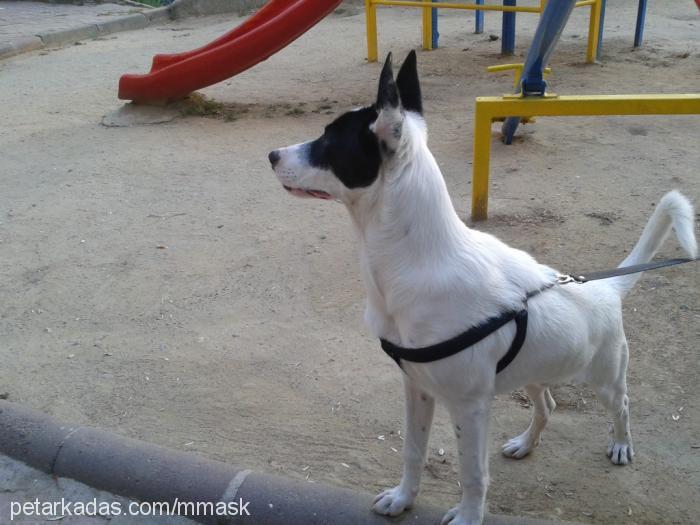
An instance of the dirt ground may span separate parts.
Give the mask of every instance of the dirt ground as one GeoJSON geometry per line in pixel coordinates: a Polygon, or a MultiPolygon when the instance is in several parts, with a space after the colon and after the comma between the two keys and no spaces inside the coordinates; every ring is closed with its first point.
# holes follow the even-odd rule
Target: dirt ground
{"type": "MultiPolygon", "coordinates": [[[[333,114],[373,100],[380,65],[365,63],[364,16],[360,9],[331,16],[281,53],[240,76],[202,92],[225,105],[226,118],[187,117],[154,126],[104,127],[101,117],[120,106],[115,90],[120,73],[145,71],[154,53],[189,49],[215,38],[239,21],[226,16],[192,19],[0,61],[0,255],[0,395],[66,419],[260,470],[373,491],[395,484],[399,479],[403,398],[400,374],[362,324],[363,296],[353,231],[341,205],[289,198],[272,175],[265,155],[271,149],[317,136],[333,114]]],[[[516,395],[496,398],[491,430],[490,512],[606,524],[697,523],[700,506],[700,402],[698,391],[700,318],[699,267],[685,266],[647,274],[624,304],[631,353],[629,384],[637,459],[630,467],[613,467],[605,456],[608,423],[602,407],[585,387],[560,386],[554,390],[559,406],[536,453],[519,462],[499,454],[500,443],[525,429],[529,416],[526,401],[516,395]]],[[[696,116],[543,119],[520,130],[514,146],[501,145],[494,125],[490,220],[477,225],[563,271],[603,269],[616,265],[632,246],[661,194],[676,187],[700,204],[700,119],[696,116]]],[[[551,90],[560,94],[677,93],[700,91],[700,16],[693,2],[650,2],[644,48],[632,50],[636,1],[608,2],[603,56],[597,65],[584,64],[587,11],[576,11],[552,60],[551,90]]],[[[509,92],[512,79],[506,74],[487,75],[485,66],[512,61],[499,55],[500,16],[487,14],[485,35],[473,35],[473,14],[441,13],[441,49],[418,54],[432,147],[460,215],[468,222],[474,97],[509,92]]],[[[448,508],[459,498],[454,443],[445,411],[438,410],[421,500],[448,508]]],[[[420,42],[420,12],[393,8],[380,11],[380,54],[393,50],[399,58],[420,42]]],[[[522,60],[536,23],[536,16],[518,15],[518,60],[522,60]]],[[[680,256],[676,242],[668,241],[662,256],[680,256]]]]}

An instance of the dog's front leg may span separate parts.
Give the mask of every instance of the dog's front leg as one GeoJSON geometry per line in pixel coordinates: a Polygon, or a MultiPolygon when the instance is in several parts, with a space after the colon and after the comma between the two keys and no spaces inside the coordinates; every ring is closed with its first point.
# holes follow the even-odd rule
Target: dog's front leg
{"type": "Polygon", "coordinates": [[[404,466],[402,478],[400,484],[377,495],[373,502],[373,510],[378,513],[384,515],[396,516],[411,506],[419,491],[420,479],[425,463],[428,439],[434,411],[435,399],[423,391],[404,373],[404,381],[406,400],[406,415],[404,436],[403,453],[404,466]]]}
{"type": "Polygon", "coordinates": [[[442,525],[480,525],[483,519],[485,506],[485,501],[489,478],[488,469],[488,454],[487,439],[491,399],[491,395],[480,393],[477,397],[450,401],[448,406],[457,440],[457,446],[459,458],[461,485],[463,493],[461,503],[449,511],[442,520],[442,525]]]}

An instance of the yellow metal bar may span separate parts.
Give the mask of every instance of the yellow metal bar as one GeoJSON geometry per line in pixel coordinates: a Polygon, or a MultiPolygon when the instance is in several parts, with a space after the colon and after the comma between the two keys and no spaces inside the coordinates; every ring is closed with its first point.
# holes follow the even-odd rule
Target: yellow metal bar
{"type": "Polygon", "coordinates": [[[367,58],[368,62],[376,62],[378,59],[378,49],[377,26],[377,18],[376,7],[374,4],[373,0],[365,0],[367,43],[368,51],[367,58]]]}
{"type": "MultiPolygon", "coordinates": [[[[511,6],[457,3],[451,2],[432,2],[425,0],[365,0],[367,26],[368,58],[369,62],[377,61],[378,57],[376,6],[403,7],[413,7],[422,9],[422,28],[423,50],[432,50],[432,28],[431,9],[453,9],[485,11],[541,13],[544,9],[548,0],[540,0],[540,6],[511,6]]],[[[593,41],[597,42],[597,31],[599,27],[600,11],[600,3],[604,0],[581,0],[576,3],[576,7],[591,6],[591,20],[589,30],[589,38],[587,56],[588,63],[595,61],[595,54],[597,50],[597,45],[592,45],[593,41]],[[597,10],[594,14],[597,5],[597,10]]]]}
{"type": "MultiPolygon", "coordinates": [[[[432,7],[422,7],[422,23],[423,45],[423,50],[432,50],[432,16],[431,11],[432,7]]],[[[432,3],[425,5],[433,5],[432,3]]]]}
{"type": "Polygon", "coordinates": [[[700,94],[680,94],[678,95],[609,95],[565,96],[549,98],[535,97],[512,98],[508,97],[477,97],[475,107],[475,122],[473,156],[472,195],[472,220],[477,221],[486,219],[488,210],[488,192],[491,136],[491,124],[494,120],[514,115],[551,116],[655,115],[662,114],[681,115],[700,114],[700,94]]]}
{"type": "MultiPolygon", "coordinates": [[[[488,72],[498,72],[511,70],[515,70],[514,79],[514,89],[517,90],[520,82],[520,80],[524,66],[524,63],[511,63],[509,64],[503,64],[491,66],[486,67],[488,72]]],[[[543,72],[544,78],[547,78],[551,72],[551,67],[546,67],[543,72]]]]}
{"type": "Polygon", "coordinates": [[[477,97],[475,115],[475,121],[473,145],[473,166],[472,189],[472,220],[477,221],[486,220],[488,212],[488,196],[490,161],[491,139],[491,129],[492,119],[488,111],[484,111],[479,99],[477,97]]]}
{"type": "Polygon", "coordinates": [[[428,7],[432,7],[442,9],[452,9],[475,10],[515,12],[521,12],[540,13],[540,7],[512,6],[465,4],[461,4],[442,2],[430,2],[414,0],[372,0],[373,5],[412,7],[417,7],[421,8],[428,7]]]}
{"type": "Polygon", "coordinates": [[[522,75],[522,72],[524,65],[523,63],[514,63],[512,64],[505,64],[490,66],[486,67],[488,72],[499,72],[503,71],[514,70],[514,90],[517,90],[520,79],[522,75]]]}
{"type": "Polygon", "coordinates": [[[600,19],[602,8],[602,0],[595,0],[591,3],[587,50],[587,63],[595,63],[597,56],[597,51],[600,26],[600,19]]]}
{"type": "MultiPolygon", "coordinates": [[[[423,8],[427,6],[443,9],[479,10],[488,11],[521,12],[540,13],[544,8],[546,4],[546,0],[541,0],[539,7],[531,6],[511,6],[455,3],[447,2],[430,2],[418,0],[372,0],[373,5],[412,7],[418,7],[423,8]]],[[[575,7],[582,7],[592,5],[597,3],[601,0],[581,0],[575,4],[575,7]]]]}
{"type": "Polygon", "coordinates": [[[597,95],[561,96],[554,98],[526,97],[521,98],[499,97],[477,97],[477,101],[483,109],[491,118],[525,114],[536,116],[562,116],[645,115],[668,114],[700,114],[700,94],[682,94],[676,95],[651,94],[647,95],[597,95]]]}

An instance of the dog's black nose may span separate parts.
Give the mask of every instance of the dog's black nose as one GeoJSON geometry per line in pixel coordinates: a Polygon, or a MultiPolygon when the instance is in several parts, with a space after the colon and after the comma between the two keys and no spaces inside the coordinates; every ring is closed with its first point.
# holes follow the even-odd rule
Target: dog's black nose
{"type": "Polygon", "coordinates": [[[271,152],[270,152],[268,156],[270,162],[273,168],[274,168],[277,163],[278,163],[280,159],[280,155],[278,151],[279,150],[275,150],[271,152]]]}

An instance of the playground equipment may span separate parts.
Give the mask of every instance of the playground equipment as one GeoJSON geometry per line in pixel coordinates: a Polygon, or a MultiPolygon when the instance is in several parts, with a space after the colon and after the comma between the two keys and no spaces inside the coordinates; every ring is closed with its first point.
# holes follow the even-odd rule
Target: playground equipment
{"type": "MultiPolygon", "coordinates": [[[[544,78],[545,67],[549,61],[564,28],[576,4],[576,0],[560,0],[556,2],[548,2],[541,16],[526,59],[516,83],[516,94],[521,93],[525,96],[544,96],[546,88],[546,82],[544,78]]],[[[514,135],[522,117],[510,117],[505,120],[502,128],[503,140],[506,144],[511,144],[514,135]]]]}
{"type": "MultiPolygon", "coordinates": [[[[646,13],[647,5],[647,0],[639,0],[638,5],[636,21],[634,41],[634,47],[640,47],[642,43],[646,13]]],[[[699,10],[700,8],[700,0],[694,0],[699,10]]],[[[606,0],[603,0],[603,8],[604,10],[606,0]]]]}
{"type": "Polygon", "coordinates": [[[640,47],[642,42],[646,12],[647,4],[647,0],[639,0],[637,14],[635,31],[634,42],[634,47],[640,47]]]}
{"type": "MultiPolygon", "coordinates": [[[[515,13],[509,12],[504,12],[503,18],[502,41],[502,54],[506,55],[514,53],[515,37],[515,13]]],[[[635,27],[634,42],[634,47],[640,47],[642,44],[647,4],[647,0],[639,0],[635,27]]],[[[597,49],[596,53],[599,58],[602,46],[602,40],[606,3],[607,0],[600,0],[599,28],[598,32],[597,49]]],[[[432,48],[437,48],[439,36],[438,27],[437,8],[432,8],[432,48]]],[[[475,33],[479,34],[483,32],[483,11],[476,11],[476,18],[475,33]]],[[[503,0],[504,5],[516,5],[514,0],[503,0]]],[[[483,4],[484,0],[475,0],[475,4],[483,4]]],[[[695,0],[698,7],[700,10],[700,0],[695,0]]],[[[546,3],[546,0],[542,0],[542,4],[546,3]]]]}
{"type": "MultiPolygon", "coordinates": [[[[491,122],[503,119],[503,140],[509,145],[520,122],[539,116],[641,115],[668,114],[700,114],[700,95],[635,95],[558,97],[546,93],[546,65],[573,8],[591,6],[587,53],[588,62],[594,61],[597,55],[606,0],[540,0],[539,6],[530,7],[516,6],[514,0],[503,0],[504,6],[484,5],[483,0],[475,0],[476,4],[464,4],[407,0],[366,0],[368,61],[376,61],[378,55],[376,12],[377,6],[402,6],[423,8],[423,47],[429,50],[437,44],[436,8],[473,10],[477,11],[476,30],[483,30],[483,11],[502,11],[504,15],[504,45],[511,46],[514,41],[514,17],[508,22],[506,16],[521,12],[540,13],[540,20],[525,63],[494,66],[489,71],[516,70],[516,95],[500,97],[480,97],[476,99],[475,116],[472,213],[473,220],[487,219],[491,122]]],[[[119,86],[119,98],[139,102],[161,103],[185,97],[191,92],[229,78],[259,63],[286,46],[311,28],[340,4],[341,0],[270,0],[264,7],[238,27],[200,48],[188,52],[154,57],[150,73],[143,75],[122,75],[119,86]]],[[[640,0],[635,45],[641,40],[646,0],[640,0]]]]}
{"type": "MultiPolygon", "coordinates": [[[[119,98],[144,103],[162,103],[183,98],[193,91],[222,81],[248,69],[285,47],[311,28],[340,4],[342,0],[270,0],[255,14],[238,27],[200,48],[185,53],[155,55],[149,74],[124,74],[119,81],[119,98]]],[[[474,0],[474,4],[451,3],[434,0],[366,0],[368,61],[376,61],[378,57],[377,34],[377,6],[404,6],[421,8],[423,13],[423,47],[427,50],[438,47],[438,9],[474,10],[476,14],[475,33],[483,32],[484,11],[499,11],[503,12],[502,54],[513,54],[515,42],[515,17],[517,12],[539,13],[542,19],[549,5],[581,7],[590,6],[590,17],[587,50],[587,62],[594,62],[600,52],[606,0],[551,1],[538,0],[539,6],[516,6],[516,0],[503,0],[503,5],[485,5],[484,0],[474,0]]],[[[641,45],[647,0],[639,0],[635,46],[641,45]]],[[[511,136],[517,126],[510,122],[511,136]]]]}
{"type": "Polygon", "coordinates": [[[205,46],[189,52],[171,55],[155,55],[150,73],[144,75],[128,74],[122,76],[119,83],[119,99],[145,103],[161,103],[182,98],[196,90],[222,81],[243,71],[266,59],[295,40],[328,15],[340,4],[341,0],[270,0],[265,6],[241,25],[205,46]]]}
{"type": "Polygon", "coordinates": [[[509,145],[520,122],[529,120],[536,116],[650,115],[665,114],[700,114],[700,94],[660,95],[566,96],[560,97],[546,93],[546,66],[573,9],[578,3],[574,0],[560,0],[547,3],[541,17],[524,65],[513,64],[491,67],[490,71],[510,69],[516,69],[516,95],[500,97],[480,97],[476,99],[473,156],[472,195],[472,220],[483,220],[487,219],[491,128],[492,121],[503,120],[502,133],[504,142],[509,145]]]}
{"type": "MultiPolygon", "coordinates": [[[[544,0],[539,0],[539,5],[533,6],[516,6],[516,0],[503,0],[503,5],[485,5],[483,0],[475,0],[474,4],[440,2],[433,0],[365,0],[366,8],[367,41],[368,49],[368,61],[373,62],[378,60],[377,25],[377,6],[414,7],[422,9],[423,38],[423,49],[430,50],[437,47],[439,34],[437,28],[437,9],[451,9],[472,10],[476,11],[476,22],[475,33],[483,33],[483,11],[503,11],[502,40],[502,53],[507,55],[514,53],[515,39],[515,17],[518,12],[543,14],[548,4],[559,4],[559,0],[551,2],[544,0]]],[[[587,50],[587,62],[592,63],[596,60],[600,43],[600,30],[605,0],[580,0],[574,3],[576,7],[590,6],[590,17],[587,50]]]]}
{"type": "Polygon", "coordinates": [[[487,219],[491,131],[492,122],[511,115],[543,116],[567,116],[648,115],[673,114],[679,115],[700,114],[700,94],[682,94],[680,95],[615,95],[527,97],[517,96],[493,97],[480,97],[476,98],[473,155],[472,200],[471,217],[476,221],[487,219]]]}

